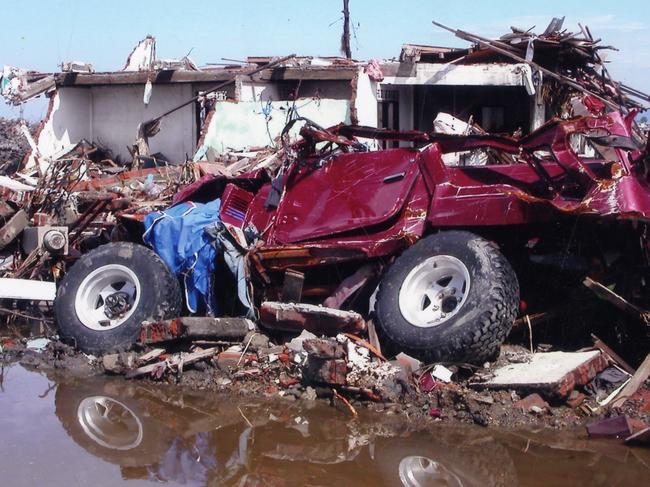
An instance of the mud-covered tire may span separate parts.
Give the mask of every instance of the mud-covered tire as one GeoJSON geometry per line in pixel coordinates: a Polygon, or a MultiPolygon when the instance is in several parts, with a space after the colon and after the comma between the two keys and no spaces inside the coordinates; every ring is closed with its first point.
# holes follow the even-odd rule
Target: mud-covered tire
{"type": "Polygon", "coordinates": [[[517,315],[519,302],[519,285],[515,274],[509,263],[493,243],[467,231],[444,231],[424,238],[408,249],[396,259],[383,278],[378,291],[375,309],[379,333],[397,348],[427,361],[482,363],[495,355],[508,334],[517,315]],[[469,286],[464,299],[452,315],[434,326],[416,326],[406,319],[400,304],[400,292],[403,284],[412,271],[434,256],[451,256],[450,261],[462,263],[463,268],[467,270],[469,286]]]}
{"type": "Polygon", "coordinates": [[[128,349],[134,344],[140,331],[143,321],[158,321],[179,316],[182,309],[182,299],[180,286],[178,281],[158,255],[144,246],[131,243],[121,242],[103,245],[85,254],[73,265],[59,285],[55,302],[55,315],[60,334],[65,338],[72,340],[79,349],[87,353],[100,354],[116,350],[128,349]],[[113,328],[101,329],[92,328],[86,325],[79,315],[79,308],[76,303],[77,294],[88,287],[86,277],[101,269],[109,269],[116,266],[121,269],[126,268],[137,282],[140,290],[137,303],[133,306],[126,320],[113,328]]]}

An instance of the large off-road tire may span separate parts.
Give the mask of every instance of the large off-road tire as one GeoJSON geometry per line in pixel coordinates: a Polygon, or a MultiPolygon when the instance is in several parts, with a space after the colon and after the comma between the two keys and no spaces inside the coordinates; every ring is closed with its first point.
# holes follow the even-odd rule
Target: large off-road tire
{"type": "Polygon", "coordinates": [[[493,244],[474,234],[464,231],[444,231],[422,239],[398,257],[383,278],[377,295],[376,314],[379,331],[397,348],[427,361],[437,361],[481,363],[495,355],[508,334],[517,314],[519,302],[519,287],[515,273],[506,259],[493,244]]]}
{"type": "Polygon", "coordinates": [[[115,350],[130,348],[135,342],[144,321],[156,321],[179,316],[182,308],[181,288],[178,281],[165,264],[154,252],[144,246],[121,242],[104,245],[82,256],[68,272],[59,286],[55,303],[55,314],[59,330],[62,336],[73,340],[78,348],[87,353],[100,354],[115,350]]]}

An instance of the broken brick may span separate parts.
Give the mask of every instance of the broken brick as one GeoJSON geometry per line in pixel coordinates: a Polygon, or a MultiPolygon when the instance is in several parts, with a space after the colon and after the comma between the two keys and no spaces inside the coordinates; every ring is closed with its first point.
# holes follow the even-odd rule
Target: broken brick
{"type": "Polygon", "coordinates": [[[320,339],[308,339],[303,342],[303,349],[311,356],[323,359],[337,359],[344,358],[345,354],[345,350],[342,344],[334,340],[320,339]]]}
{"type": "Polygon", "coordinates": [[[321,359],[316,357],[310,356],[303,370],[303,374],[306,379],[312,382],[336,385],[345,385],[346,381],[347,369],[346,361],[342,359],[321,359]]]}
{"type": "Polygon", "coordinates": [[[299,378],[287,376],[289,375],[285,373],[285,372],[280,373],[279,381],[279,385],[283,388],[287,388],[293,385],[299,384],[300,382],[299,378]]]}
{"type": "Polygon", "coordinates": [[[244,362],[244,359],[241,358],[241,352],[224,351],[219,353],[216,360],[218,368],[221,370],[227,370],[236,368],[240,364],[244,362]]]}
{"type": "Polygon", "coordinates": [[[540,410],[544,411],[549,409],[549,405],[538,393],[533,393],[518,401],[514,403],[514,407],[518,408],[525,412],[536,412],[540,410]]]}
{"type": "Polygon", "coordinates": [[[568,398],[566,402],[568,406],[572,408],[576,408],[582,404],[586,398],[586,395],[578,391],[574,390],[575,391],[572,391],[568,398]]]}

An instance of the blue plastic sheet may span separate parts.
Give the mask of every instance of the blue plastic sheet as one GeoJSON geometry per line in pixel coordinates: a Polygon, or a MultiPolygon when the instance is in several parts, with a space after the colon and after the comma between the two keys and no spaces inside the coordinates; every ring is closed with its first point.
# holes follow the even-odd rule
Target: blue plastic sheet
{"type": "Polygon", "coordinates": [[[167,265],[174,274],[182,276],[185,288],[187,306],[190,312],[217,315],[217,309],[212,280],[216,266],[216,260],[219,244],[214,232],[205,231],[207,228],[220,223],[219,213],[221,200],[217,199],[206,204],[189,202],[177,205],[163,211],[147,214],[144,221],[145,226],[144,241],[151,246],[167,265]]]}

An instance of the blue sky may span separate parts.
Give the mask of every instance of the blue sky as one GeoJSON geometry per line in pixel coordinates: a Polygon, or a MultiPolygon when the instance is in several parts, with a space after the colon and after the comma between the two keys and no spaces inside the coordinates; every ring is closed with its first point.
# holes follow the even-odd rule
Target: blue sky
{"type": "MultiPolygon", "coordinates": [[[[92,62],[98,71],[120,69],[133,46],[148,33],[156,37],[158,58],[177,58],[188,54],[199,65],[221,61],[221,57],[241,59],[248,55],[282,55],[294,52],[305,55],[337,55],[341,29],[341,0],[191,1],[148,0],[128,1],[33,0],[29,2],[14,2],[3,8],[3,20],[0,32],[0,63],[43,71],[57,71],[61,62],[71,60],[92,62]]],[[[553,16],[566,16],[565,27],[573,31],[578,30],[577,22],[589,26],[594,36],[603,38],[602,44],[617,46],[621,51],[607,53],[611,71],[619,80],[650,93],[650,8],[639,0],[599,1],[547,0],[543,2],[526,0],[493,2],[481,1],[470,2],[429,0],[393,1],[349,0],[356,36],[352,41],[353,56],[359,59],[386,58],[398,55],[402,42],[454,46],[468,45],[449,33],[432,26],[433,19],[448,25],[492,37],[506,32],[511,25],[528,28],[534,25],[540,33],[553,16]]],[[[36,102],[26,109],[25,115],[37,119],[45,110],[45,104],[36,102]]],[[[0,116],[18,116],[21,112],[0,102],[0,116]]]]}

